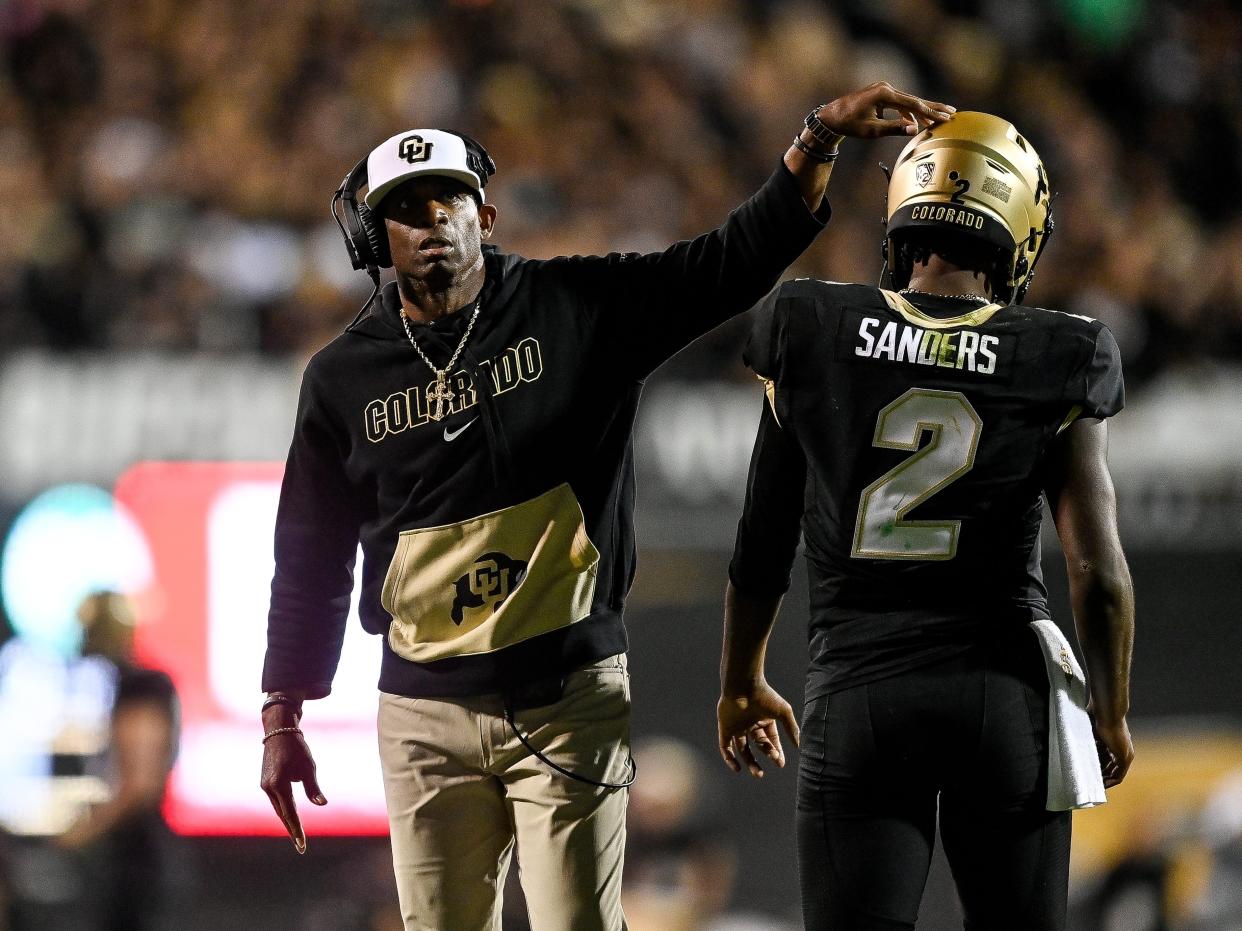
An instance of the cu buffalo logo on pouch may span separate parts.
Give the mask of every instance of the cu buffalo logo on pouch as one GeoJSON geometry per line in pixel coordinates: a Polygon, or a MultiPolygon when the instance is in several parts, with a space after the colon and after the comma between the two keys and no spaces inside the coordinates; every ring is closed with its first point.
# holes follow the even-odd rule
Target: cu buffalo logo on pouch
{"type": "Polygon", "coordinates": [[[424,141],[420,135],[410,135],[401,139],[399,143],[399,156],[412,164],[417,162],[430,160],[433,143],[424,141]]]}
{"type": "Polygon", "coordinates": [[[928,186],[932,180],[935,165],[933,161],[927,161],[915,165],[915,179],[916,183],[920,188],[924,188],[928,186]]]}
{"type": "Polygon", "coordinates": [[[465,609],[480,608],[490,604],[492,612],[496,611],[523,579],[527,570],[528,562],[514,559],[501,552],[489,552],[479,557],[471,568],[454,583],[456,592],[450,617],[457,626],[463,623],[465,609]]]}

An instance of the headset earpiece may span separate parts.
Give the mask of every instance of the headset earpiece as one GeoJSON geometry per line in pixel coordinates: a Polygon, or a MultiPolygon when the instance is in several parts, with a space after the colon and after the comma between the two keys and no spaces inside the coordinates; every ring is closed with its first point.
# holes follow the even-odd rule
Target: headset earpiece
{"type": "Polygon", "coordinates": [[[331,211],[343,236],[352,267],[357,270],[392,266],[385,229],[357,194],[367,183],[367,157],[363,157],[347,175],[333,196],[331,204],[331,211]]]}
{"type": "Polygon", "coordinates": [[[453,133],[462,139],[466,146],[467,160],[468,166],[478,177],[482,186],[486,186],[489,179],[496,171],[496,164],[484,147],[472,137],[463,133],[453,133]]]}
{"type": "Polygon", "coordinates": [[[380,287],[379,264],[390,265],[386,235],[380,229],[381,239],[377,239],[370,212],[358,198],[358,192],[366,182],[366,168],[367,158],[363,157],[346,176],[332,197],[330,210],[344,238],[353,269],[366,271],[373,283],[373,290],[346,329],[354,327],[364,315],[379,293],[380,287]],[[374,243],[383,245],[382,251],[376,249],[374,243]],[[341,206],[338,212],[338,202],[341,206]]]}
{"type": "Polygon", "coordinates": [[[370,248],[370,253],[374,260],[374,264],[384,268],[391,267],[393,263],[390,255],[389,244],[386,231],[381,220],[377,220],[376,215],[361,201],[357,201],[357,211],[359,222],[370,248]]]}

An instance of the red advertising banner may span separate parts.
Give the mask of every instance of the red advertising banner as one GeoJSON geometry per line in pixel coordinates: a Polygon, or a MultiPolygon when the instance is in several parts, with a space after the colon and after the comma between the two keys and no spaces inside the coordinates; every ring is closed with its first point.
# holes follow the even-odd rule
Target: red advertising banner
{"type": "MultiPolygon", "coordinates": [[[[135,594],[139,617],[137,647],[140,662],[169,672],[177,686],[182,708],[181,748],[164,812],[179,833],[198,835],[283,834],[283,829],[259,783],[261,754],[260,679],[265,643],[267,601],[273,567],[272,540],[282,469],[278,463],[138,463],[118,480],[115,496],[141,528],[151,552],[151,587],[135,594]]],[[[356,595],[332,696],[308,704],[303,726],[317,763],[320,786],[330,803],[322,809],[310,804],[295,784],[302,819],[310,835],[384,834],[387,829],[375,734],[380,643],[363,632],[356,619],[356,595]]]]}

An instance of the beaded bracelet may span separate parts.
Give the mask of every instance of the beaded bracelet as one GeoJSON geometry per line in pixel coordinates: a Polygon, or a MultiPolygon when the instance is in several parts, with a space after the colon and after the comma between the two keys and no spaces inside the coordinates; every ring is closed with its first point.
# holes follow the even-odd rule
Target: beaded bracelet
{"type": "Polygon", "coordinates": [[[793,146],[813,160],[822,163],[830,163],[836,160],[839,155],[839,150],[835,150],[829,153],[824,153],[813,149],[802,140],[799,135],[795,135],[793,142],[793,146]]]}
{"type": "Polygon", "coordinates": [[[284,733],[295,733],[300,735],[303,733],[300,727],[294,726],[287,726],[274,729],[264,734],[261,742],[265,744],[271,737],[284,733]]]}

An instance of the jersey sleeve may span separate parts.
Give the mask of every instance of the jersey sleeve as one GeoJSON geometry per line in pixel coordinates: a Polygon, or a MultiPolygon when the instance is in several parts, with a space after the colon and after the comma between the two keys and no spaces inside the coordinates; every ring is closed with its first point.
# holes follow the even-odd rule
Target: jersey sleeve
{"type": "Polygon", "coordinates": [[[1122,363],[1117,343],[1108,327],[1101,325],[1097,332],[1091,356],[1087,363],[1082,381],[1081,396],[1073,400],[1081,408],[1081,416],[1101,419],[1113,416],[1124,407],[1124,385],[1122,363]]]}
{"type": "Polygon", "coordinates": [[[815,213],[808,209],[794,175],[781,163],[763,186],[733,211],[719,227],[690,240],[674,243],[662,252],[614,254],[602,257],[564,257],[547,261],[545,266],[591,296],[587,302],[602,309],[598,337],[625,361],[625,375],[643,379],[667,359],[716,326],[752,307],[811,243],[829,220],[830,210],[826,198],[815,213]]]}
{"type": "Polygon", "coordinates": [[[782,337],[778,330],[778,315],[779,299],[781,288],[777,287],[770,292],[756,308],[749,336],[743,351],[743,362],[759,377],[766,380],[775,380],[778,367],[778,359],[782,345],[782,337]]]}
{"type": "Polygon", "coordinates": [[[804,455],[795,441],[779,424],[769,404],[765,402],[750,466],[744,510],[739,523],[734,553],[729,568],[729,577],[735,588],[742,592],[755,595],[781,595],[788,589],[800,534],[801,519],[803,514],[806,467],[804,455]]]}

